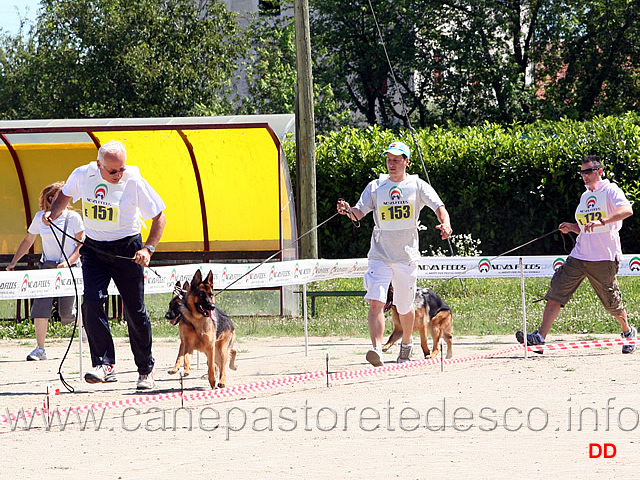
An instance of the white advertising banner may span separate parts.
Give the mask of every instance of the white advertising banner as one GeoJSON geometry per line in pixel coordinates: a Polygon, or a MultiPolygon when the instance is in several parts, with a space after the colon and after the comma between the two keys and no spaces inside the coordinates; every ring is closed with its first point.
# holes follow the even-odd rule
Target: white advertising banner
{"type": "MultiPolygon", "coordinates": [[[[269,262],[262,264],[234,264],[206,263],[145,268],[145,293],[150,294],[171,292],[176,282],[190,281],[197,268],[205,275],[212,271],[215,290],[220,290],[228,288],[240,290],[297,285],[337,278],[357,278],[363,276],[368,266],[367,259],[346,259],[342,260],[301,260],[281,262],[269,262]]],[[[476,257],[424,257],[418,262],[420,279],[470,278],[503,278],[520,276],[520,259],[522,258],[525,277],[550,277],[566,259],[566,256],[508,256],[494,258],[476,257]]],[[[40,270],[0,271],[0,300],[76,295],[70,268],[40,270]]],[[[627,255],[620,265],[619,276],[640,276],[640,255],[627,255]]],[[[81,269],[74,268],[73,273],[80,296],[83,282],[81,269]]],[[[109,294],[118,294],[113,281],[109,288],[109,294]]]]}

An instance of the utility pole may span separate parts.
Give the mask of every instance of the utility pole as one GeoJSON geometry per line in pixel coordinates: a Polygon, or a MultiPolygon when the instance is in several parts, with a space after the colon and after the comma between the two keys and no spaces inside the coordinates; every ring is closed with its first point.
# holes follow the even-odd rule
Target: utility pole
{"type": "Polygon", "coordinates": [[[298,218],[298,231],[300,235],[313,231],[301,239],[299,246],[300,258],[307,259],[313,259],[318,258],[318,247],[316,227],[317,223],[315,150],[314,104],[309,17],[309,9],[308,0],[294,0],[294,17],[296,52],[297,75],[296,102],[296,166],[298,218]]]}

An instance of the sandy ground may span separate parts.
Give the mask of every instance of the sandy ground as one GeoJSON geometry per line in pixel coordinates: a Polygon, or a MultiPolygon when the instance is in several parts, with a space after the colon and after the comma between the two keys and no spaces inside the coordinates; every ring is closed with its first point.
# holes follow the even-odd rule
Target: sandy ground
{"type": "MultiPolygon", "coordinates": [[[[68,394],[56,375],[67,344],[61,341],[48,343],[49,361],[25,362],[32,342],[0,341],[0,415],[42,408],[48,383],[61,394],[49,397],[52,410],[122,400],[122,406],[96,411],[95,420],[85,413],[69,417],[66,426],[55,420],[47,430],[43,416],[35,416],[32,423],[0,423],[0,475],[4,478],[86,478],[97,473],[104,479],[172,478],[180,475],[237,478],[374,478],[422,479],[453,474],[460,478],[489,479],[512,478],[637,478],[637,460],[640,456],[640,389],[638,385],[638,355],[621,355],[619,347],[557,351],[525,357],[520,350],[485,359],[473,358],[512,347],[513,337],[454,337],[454,357],[467,359],[458,364],[428,366],[327,384],[326,377],[260,391],[248,386],[242,394],[225,398],[207,398],[208,386],[204,361],[184,382],[184,393],[190,397],[181,410],[180,379],[166,373],[176,357],[178,342],[174,339],[154,339],[154,352],[157,362],[156,389],[146,396],[135,390],[136,374],[129,346],[124,340],[118,341],[118,383],[90,385],[80,381],[78,347],[75,343],[63,367],[64,377],[76,390],[68,394]],[[615,445],[615,458],[589,458],[591,443],[615,445]]],[[[229,373],[229,387],[325,370],[328,351],[330,373],[368,368],[364,358],[369,343],[364,339],[338,338],[311,338],[306,356],[303,338],[239,338],[238,371],[229,373]]],[[[562,343],[583,338],[565,336],[549,340],[562,343]]],[[[89,367],[86,343],[83,366],[89,367]]],[[[395,349],[386,361],[395,362],[395,349]]]]}

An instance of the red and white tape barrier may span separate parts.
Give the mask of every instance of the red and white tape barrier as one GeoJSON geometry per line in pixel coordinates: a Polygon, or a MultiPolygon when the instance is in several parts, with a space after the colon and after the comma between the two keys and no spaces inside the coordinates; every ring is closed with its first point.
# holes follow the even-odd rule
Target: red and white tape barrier
{"type": "Polygon", "coordinates": [[[585,348],[599,348],[620,346],[627,345],[635,345],[640,343],[640,339],[630,338],[617,338],[619,339],[603,340],[598,340],[574,342],[557,343],[553,344],[532,345],[528,345],[528,351],[537,351],[546,350],[550,351],[561,350],[567,350],[585,348]]]}
{"type": "MultiPolygon", "coordinates": [[[[193,401],[205,399],[224,398],[264,391],[297,384],[326,376],[326,371],[317,371],[296,375],[286,376],[274,379],[211,390],[183,395],[184,401],[193,401]]],[[[172,392],[160,394],[144,396],[107,402],[101,402],[73,407],[58,409],[59,414],[64,417],[70,414],[85,413],[91,410],[96,411],[151,404],[181,398],[181,392],[172,392]]],[[[23,417],[27,420],[34,416],[38,417],[47,412],[47,408],[22,411],[17,414],[0,415],[0,425],[15,422],[23,417]]]]}
{"type": "MultiPolygon", "coordinates": [[[[327,376],[327,371],[316,371],[295,375],[291,375],[263,381],[192,393],[183,395],[183,401],[194,401],[206,399],[226,398],[270,390],[302,383],[327,376]]],[[[385,374],[407,371],[431,365],[441,364],[440,358],[432,358],[398,364],[389,364],[379,367],[372,367],[356,370],[328,373],[328,380],[332,382],[377,376],[385,374]]],[[[57,410],[61,416],[78,413],[85,413],[91,410],[96,411],[151,404],[181,398],[181,392],[172,392],[138,397],[107,402],[101,402],[57,410]]],[[[562,350],[619,346],[638,343],[638,339],[615,339],[611,340],[599,340],[528,346],[528,350],[562,350]]],[[[517,344],[505,349],[480,355],[441,360],[444,365],[459,364],[499,356],[522,349],[523,345],[517,344]]],[[[17,414],[0,415],[0,425],[14,423],[21,418],[26,420],[46,414],[49,409],[22,410],[17,414]]]]}
{"type": "MultiPolygon", "coordinates": [[[[337,372],[329,374],[329,381],[334,381],[368,377],[373,376],[404,371],[431,365],[437,365],[441,363],[440,357],[439,358],[425,359],[397,364],[387,364],[380,367],[366,368],[357,370],[337,372]]],[[[517,350],[522,349],[523,345],[514,345],[506,349],[475,356],[445,359],[441,362],[445,365],[463,363],[502,355],[517,350]]]]}

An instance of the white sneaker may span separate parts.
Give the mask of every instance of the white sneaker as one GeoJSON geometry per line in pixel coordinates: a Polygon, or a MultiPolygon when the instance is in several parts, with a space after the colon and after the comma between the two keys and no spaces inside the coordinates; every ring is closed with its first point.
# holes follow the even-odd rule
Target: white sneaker
{"type": "Polygon", "coordinates": [[[404,363],[410,361],[411,361],[411,357],[413,345],[411,344],[406,344],[400,343],[400,348],[396,363],[404,363]]]}
{"type": "Polygon", "coordinates": [[[376,367],[384,365],[383,354],[381,348],[375,348],[369,350],[366,355],[366,360],[371,364],[376,367]]]}
{"type": "Polygon", "coordinates": [[[86,382],[91,384],[100,383],[109,383],[118,381],[115,375],[115,365],[97,365],[93,370],[86,373],[84,377],[86,382]]]}
{"type": "Polygon", "coordinates": [[[44,348],[44,347],[37,346],[26,358],[26,360],[31,361],[35,361],[46,360],[47,358],[46,352],[44,348]]]}
{"type": "Polygon", "coordinates": [[[155,371],[155,367],[152,371],[147,374],[139,374],[137,385],[137,390],[150,390],[155,388],[155,383],[154,379],[155,371]]]}
{"type": "MultiPolygon", "coordinates": [[[[621,337],[624,338],[636,339],[637,337],[637,331],[635,327],[633,326],[632,325],[630,331],[625,333],[625,332],[621,333],[621,337]]],[[[625,354],[630,354],[634,352],[636,348],[636,344],[627,344],[622,346],[622,353],[625,354]]]]}

